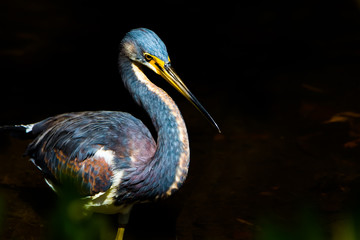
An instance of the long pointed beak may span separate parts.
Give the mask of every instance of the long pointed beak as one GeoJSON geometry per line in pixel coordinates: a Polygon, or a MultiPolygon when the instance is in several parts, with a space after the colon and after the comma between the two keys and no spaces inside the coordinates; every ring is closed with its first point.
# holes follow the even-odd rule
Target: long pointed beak
{"type": "Polygon", "coordinates": [[[165,79],[176,89],[192,103],[203,115],[218,131],[220,133],[222,132],[221,131],[214,119],[211,116],[201,104],[197,99],[190,91],[177,74],[171,66],[169,61],[169,63],[163,64],[163,66],[159,65],[161,64],[155,64],[159,71],[157,72],[165,79]]]}

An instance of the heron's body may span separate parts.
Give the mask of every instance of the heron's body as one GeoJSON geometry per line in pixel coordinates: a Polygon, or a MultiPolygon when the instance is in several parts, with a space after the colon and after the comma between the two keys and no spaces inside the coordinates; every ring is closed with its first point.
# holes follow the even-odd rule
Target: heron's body
{"type": "Polygon", "coordinates": [[[32,133],[37,136],[29,146],[26,153],[32,158],[34,163],[40,168],[48,182],[55,188],[64,181],[71,181],[82,196],[86,197],[89,201],[87,206],[93,211],[111,213],[122,209],[122,206],[169,196],[174,190],[179,188],[186,176],[189,162],[189,146],[186,128],[182,117],[175,103],[164,91],[152,84],[136,65],[123,59],[121,65],[126,70],[123,74],[127,74],[125,84],[133,95],[148,112],[158,133],[158,140],[156,144],[147,127],[139,120],[127,113],[107,111],[70,113],[60,115],[43,120],[32,127],[32,133]]]}
{"type": "Polygon", "coordinates": [[[184,121],[177,106],[167,93],[153,84],[140,69],[140,65],[145,65],[164,77],[191,101],[211,120],[211,118],[174,72],[171,68],[165,45],[152,31],[145,29],[135,29],[127,34],[121,44],[121,51],[119,59],[119,69],[125,85],[136,102],[147,111],[157,132],[157,142],[153,139],[147,127],[139,120],[127,113],[107,111],[70,113],[54,116],[34,124],[18,126],[35,137],[34,141],[28,146],[26,154],[30,156],[33,162],[42,172],[48,184],[55,190],[60,189],[65,184],[72,186],[83,199],[85,209],[96,212],[107,213],[119,213],[127,216],[133,204],[168,197],[182,185],[187,175],[190,155],[188,136],[184,121]]]}

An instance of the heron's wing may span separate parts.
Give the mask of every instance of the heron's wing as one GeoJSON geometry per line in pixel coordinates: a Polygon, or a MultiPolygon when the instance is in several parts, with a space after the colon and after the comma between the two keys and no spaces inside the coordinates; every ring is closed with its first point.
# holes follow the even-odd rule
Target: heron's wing
{"type": "Polygon", "coordinates": [[[113,182],[113,177],[117,171],[131,169],[136,162],[146,162],[151,158],[155,151],[156,145],[149,131],[141,121],[126,113],[101,111],[102,112],[90,112],[72,113],[64,114],[49,118],[33,125],[32,132],[37,136],[34,140],[28,147],[26,153],[32,158],[35,165],[44,173],[44,177],[54,184],[59,185],[69,184],[74,187],[82,196],[92,196],[100,192],[104,192],[110,188],[113,182]]]}

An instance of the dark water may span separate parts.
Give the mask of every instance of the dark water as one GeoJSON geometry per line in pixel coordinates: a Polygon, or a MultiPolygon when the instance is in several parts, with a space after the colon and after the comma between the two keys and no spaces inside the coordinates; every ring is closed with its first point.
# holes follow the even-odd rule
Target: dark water
{"type": "MultiPolygon", "coordinates": [[[[224,134],[219,135],[189,103],[152,73],[150,77],[173,97],[178,104],[187,123],[191,146],[191,164],[188,180],[180,192],[166,201],[138,206],[134,209],[124,239],[330,239],[360,238],[355,226],[359,218],[357,206],[360,170],[360,115],[360,73],[360,30],[359,3],[355,1],[342,1],[335,4],[323,1],[263,1],[235,4],[230,2],[213,3],[156,2],[125,4],[115,1],[29,1],[17,0],[0,2],[0,34],[1,124],[30,123],[61,112],[92,110],[118,110],[130,112],[150,126],[149,120],[124,89],[117,71],[118,44],[124,33],[134,27],[147,27],[155,31],[166,43],[173,65],[184,81],[217,121],[224,134]],[[332,123],[325,123],[336,115],[332,123]]],[[[28,141],[1,136],[0,169],[0,232],[3,239],[71,239],[113,239],[116,219],[110,216],[95,215],[91,220],[78,221],[67,214],[68,208],[48,189],[39,173],[27,159],[21,157],[28,141]]]]}

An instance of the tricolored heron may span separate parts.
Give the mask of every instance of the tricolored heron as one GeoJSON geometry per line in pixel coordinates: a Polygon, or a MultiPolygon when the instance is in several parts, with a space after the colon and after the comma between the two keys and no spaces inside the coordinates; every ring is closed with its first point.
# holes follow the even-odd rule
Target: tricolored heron
{"type": "Polygon", "coordinates": [[[59,191],[64,183],[70,183],[82,197],[84,210],[88,211],[113,214],[118,212],[120,224],[117,235],[117,239],[122,239],[125,225],[128,221],[130,210],[134,204],[168,197],[181,187],[188,173],[190,151],[187,130],[183,119],[177,106],[167,93],[152,83],[141,70],[142,65],[148,67],[165,79],[182,94],[220,131],[216,123],[204,108],[184,84],[172,68],[165,44],[152,30],[141,28],[129,31],[122,40],[120,45],[119,68],[124,84],[137,103],[144,108],[150,117],[157,132],[157,141],[154,140],[148,129],[140,120],[125,112],[102,111],[69,113],[54,116],[34,124],[13,126],[35,137],[28,147],[26,153],[34,164],[41,170],[48,185],[55,191],[59,191]]]}

